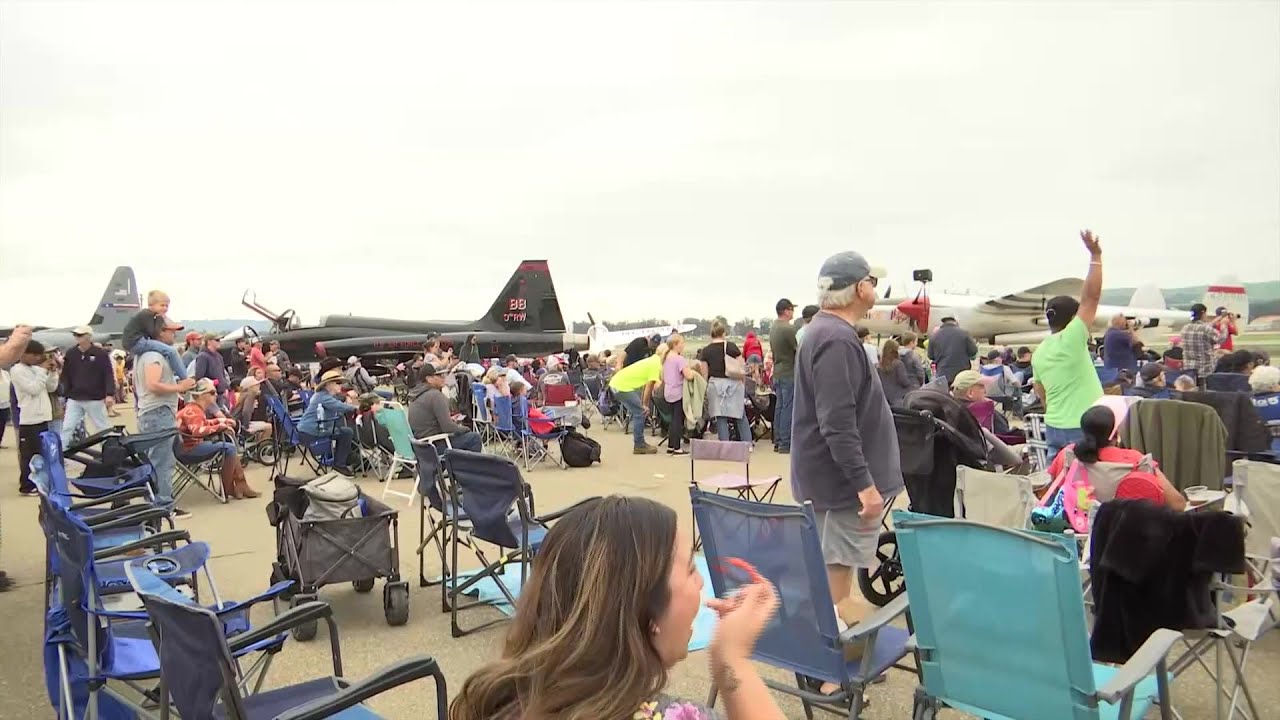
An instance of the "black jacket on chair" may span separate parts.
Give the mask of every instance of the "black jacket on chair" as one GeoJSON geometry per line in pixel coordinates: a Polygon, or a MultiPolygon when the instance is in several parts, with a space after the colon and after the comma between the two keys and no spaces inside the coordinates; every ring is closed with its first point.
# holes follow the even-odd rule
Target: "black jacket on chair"
{"type": "Polygon", "coordinates": [[[1245,570],[1243,518],[1221,511],[1179,512],[1142,500],[1115,500],[1101,504],[1091,532],[1091,590],[1095,608],[1095,622],[1090,642],[1094,661],[1124,663],[1158,628],[1178,630],[1201,629],[1216,626],[1217,610],[1209,588],[1214,573],[1240,573],[1245,570]]]}

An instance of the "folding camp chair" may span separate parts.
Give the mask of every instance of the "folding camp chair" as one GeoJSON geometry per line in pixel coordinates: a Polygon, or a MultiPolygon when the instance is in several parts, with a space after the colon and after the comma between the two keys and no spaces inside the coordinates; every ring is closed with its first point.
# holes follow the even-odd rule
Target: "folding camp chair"
{"type": "MultiPolygon", "coordinates": [[[[210,454],[198,455],[184,448],[180,439],[175,438],[174,452],[176,461],[173,478],[173,496],[176,502],[191,487],[198,487],[207,492],[224,505],[229,501],[221,480],[221,472],[225,451],[217,450],[210,454]]],[[[234,442],[234,438],[227,435],[217,435],[204,438],[212,442],[226,440],[234,442]]]]}
{"type": "Polygon", "coordinates": [[[283,465],[278,472],[273,474],[287,475],[289,463],[293,453],[297,452],[306,466],[317,475],[324,469],[332,467],[333,449],[333,442],[331,437],[314,437],[304,436],[298,429],[297,420],[289,414],[282,400],[275,396],[264,396],[275,425],[273,435],[279,444],[279,450],[276,454],[277,459],[283,458],[283,465]]]}
{"type": "MultiPolygon", "coordinates": [[[[740,499],[763,503],[771,502],[782,476],[769,476],[753,478],[749,475],[752,443],[747,441],[728,441],[692,439],[690,454],[690,482],[698,487],[712,490],[716,493],[733,492],[740,499]],[[731,472],[722,472],[702,478],[697,478],[697,464],[698,460],[710,462],[735,463],[741,465],[741,473],[731,472]]],[[[700,548],[700,540],[695,535],[694,550],[700,548]]]]}
{"type": "Polygon", "coordinates": [[[1246,554],[1257,557],[1269,555],[1271,538],[1280,536],[1280,465],[1249,460],[1238,460],[1233,463],[1233,490],[1227,499],[1226,509],[1236,514],[1247,517],[1249,526],[1246,542],[1246,554]]]}
{"type": "Polygon", "coordinates": [[[962,517],[970,521],[1000,527],[1019,529],[1027,528],[1031,512],[1037,504],[1031,476],[1016,475],[979,470],[965,466],[958,466],[955,499],[955,517],[962,517]]]}
{"type": "MultiPolygon", "coordinates": [[[[908,653],[906,646],[909,631],[889,624],[908,610],[907,595],[902,595],[854,627],[839,632],[812,504],[800,507],[757,503],[706,492],[691,484],[690,491],[695,520],[703,538],[706,558],[715,595],[723,598],[735,590],[724,561],[730,557],[745,560],[776,587],[779,603],[777,614],[757,639],[752,659],[794,673],[795,686],[765,678],[765,683],[772,689],[800,699],[809,718],[814,707],[857,719],[866,704],[864,694],[870,685],[893,667],[914,672],[914,668],[900,664],[908,653]],[[840,686],[834,694],[819,694],[823,681],[840,686]]],[[[718,690],[714,684],[708,703],[714,705],[718,690]]]]}
{"type": "MultiPolygon", "coordinates": [[[[144,684],[159,677],[159,662],[144,628],[145,614],[106,609],[100,588],[120,581],[123,593],[130,591],[127,565],[145,568],[175,596],[186,597],[171,587],[171,583],[202,571],[215,601],[209,611],[217,617],[219,631],[228,635],[250,631],[249,610],[253,604],[272,599],[287,589],[289,584],[280,584],[244,603],[224,603],[219,599],[207,566],[209,550],[203,543],[193,543],[177,550],[133,558],[132,554],[164,543],[163,534],[118,547],[95,551],[93,533],[79,519],[61,509],[49,507],[48,519],[57,561],[57,596],[46,618],[48,647],[56,647],[56,657],[47,657],[46,671],[51,675],[50,689],[59,718],[96,718],[101,694],[113,709],[122,706],[150,718],[144,704],[153,696],[144,684]],[[122,693],[118,685],[129,687],[134,693],[122,693]],[[128,562],[105,562],[123,556],[128,562]]],[[[284,637],[268,633],[240,645],[235,657],[264,652],[248,670],[236,669],[241,683],[261,685],[273,654],[281,648],[284,637]]]]}
{"type": "Polygon", "coordinates": [[[492,399],[493,407],[493,429],[495,433],[494,443],[496,447],[496,451],[509,457],[517,457],[520,438],[520,434],[514,421],[514,404],[511,397],[496,396],[492,399]]]}
{"type": "Polygon", "coordinates": [[[1041,471],[1047,470],[1052,460],[1048,455],[1048,446],[1046,438],[1046,426],[1043,414],[1033,414],[1025,414],[1023,418],[1027,437],[1026,446],[1031,455],[1035,469],[1041,471]]]}
{"type": "Polygon", "coordinates": [[[504,616],[469,629],[463,629],[458,622],[459,610],[489,604],[483,600],[460,606],[462,596],[483,579],[493,580],[506,602],[515,605],[516,597],[502,580],[501,573],[509,563],[519,563],[522,587],[527,576],[530,562],[547,534],[547,525],[576,507],[596,499],[591,498],[544,516],[536,516],[531,488],[524,482],[519,469],[511,460],[493,455],[452,449],[444,451],[443,460],[451,506],[465,515],[465,522],[455,523],[449,537],[450,553],[445,598],[451,617],[452,635],[459,637],[504,621],[504,616]],[[481,569],[463,580],[459,565],[458,548],[467,544],[481,564],[481,569]],[[491,562],[476,541],[484,541],[498,546],[500,555],[491,562]]]}
{"type": "Polygon", "coordinates": [[[543,461],[550,459],[562,469],[567,467],[559,453],[553,454],[550,450],[550,443],[555,442],[557,446],[567,432],[566,428],[558,427],[547,433],[534,432],[529,419],[529,401],[527,396],[520,396],[518,402],[514,404],[513,423],[518,433],[517,450],[526,470],[531,470],[543,461]]]}
{"type": "Polygon", "coordinates": [[[412,445],[417,461],[418,486],[417,490],[420,514],[420,542],[416,552],[419,557],[419,583],[421,587],[442,584],[442,607],[445,612],[449,609],[448,597],[443,586],[450,573],[446,548],[457,523],[465,521],[465,517],[453,505],[441,461],[440,450],[433,442],[413,440],[412,445]],[[429,580],[426,574],[426,549],[428,544],[435,544],[441,562],[442,572],[439,580],[429,580]]]}
{"type": "MultiPolygon", "coordinates": [[[[68,478],[69,483],[84,497],[100,497],[123,490],[145,487],[153,492],[155,472],[146,455],[147,451],[157,443],[173,441],[178,432],[176,428],[129,435],[114,429],[96,434],[65,449],[58,444],[60,458],[58,464],[63,466],[62,459],[70,459],[86,466],[81,476],[68,478]]],[[[51,457],[46,459],[48,467],[52,465],[51,457]]]]}
{"type": "Polygon", "coordinates": [[[913,708],[913,720],[933,720],[942,706],[986,718],[1070,718],[1074,720],[1143,717],[1158,696],[1162,720],[1170,720],[1168,653],[1181,636],[1175,630],[1157,630],[1130,660],[1119,668],[1092,662],[1074,538],[1022,531],[895,510],[893,517],[909,591],[914,633],[912,642],[923,677],[913,708]]]}
{"type": "Polygon", "coordinates": [[[472,395],[472,416],[476,431],[480,434],[482,441],[486,445],[494,441],[496,437],[493,425],[493,420],[488,401],[488,392],[484,383],[473,383],[471,387],[472,395]]]}
{"type": "MultiPolygon", "coordinates": [[[[399,469],[404,468],[417,471],[417,452],[413,446],[420,440],[408,436],[407,422],[404,427],[405,436],[401,439],[408,447],[409,456],[402,456],[399,444],[398,446],[394,464],[384,480],[382,497],[383,501],[388,501],[388,496],[407,499],[407,507],[412,507],[415,499],[419,493],[419,478],[415,476],[408,479],[411,484],[407,492],[394,487],[399,469]]],[[[447,432],[422,438],[421,441],[436,445],[438,453],[451,447],[451,437],[447,432]]]]}
{"type": "Polygon", "coordinates": [[[337,628],[328,604],[315,600],[287,611],[265,625],[229,638],[224,631],[224,620],[216,613],[200,606],[172,590],[141,563],[129,563],[127,574],[147,611],[158,655],[162,720],[169,718],[171,701],[184,720],[205,720],[217,717],[232,720],[319,720],[332,717],[377,718],[362,702],[396,687],[429,676],[435,680],[437,717],[446,718],[447,689],[444,676],[433,658],[420,656],[400,661],[356,683],[344,679],[337,628]],[[334,675],[290,685],[248,695],[235,657],[247,647],[278,637],[300,625],[322,620],[328,624],[334,675]]]}

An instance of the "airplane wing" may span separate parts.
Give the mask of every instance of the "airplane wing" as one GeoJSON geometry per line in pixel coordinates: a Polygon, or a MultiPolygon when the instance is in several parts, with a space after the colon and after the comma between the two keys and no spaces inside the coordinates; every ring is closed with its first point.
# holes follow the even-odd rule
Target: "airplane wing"
{"type": "Polygon", "coordinates": [[[1083,285],[1083,280],[1078,278],[1062,278],[1029,289],[993,298],[977,306],[976,310],[981,313],[1003,315],[1038,315],[1043,313],[1045,304],[1049,299],[1060,295],[1079,296],[1083,285]]]}

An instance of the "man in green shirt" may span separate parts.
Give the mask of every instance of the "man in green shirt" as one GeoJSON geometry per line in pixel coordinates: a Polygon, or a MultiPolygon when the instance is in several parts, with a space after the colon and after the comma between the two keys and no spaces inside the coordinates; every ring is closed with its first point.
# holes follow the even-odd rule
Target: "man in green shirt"
{"type": "Polygon", "coordinates": [[[773,358],[773,384],[776,400],[772,430],[774,450],[785,455],[790,453],[792,413],[794,400],[794,375],[795,359],[798,346],[797,333],[793,323],[795,305],[788,299],[779,299],[775,306],[777,317],[770,330],[770,347],[773,358]]]}
{"type": "Polygon", "coordinates": [[[1053,298],[1046,303],[1046,317],[1052,334],[1042,342],[1033,354],[1032,363],[1035,393],[1045,402],[1046,440],[1050,461],[1066,446],[1081,439],[1081,415],[1104,394],[1088,346],[1091,326],[1096,316],[1102,288],[1102,251],[1098,240],[1090,230],[1081,231],[1081,238],[1090,255],[1090,262],[1079,301],[1066,295],[1053,298]]]}
{"type": "Polygon", "coordinates": [[[653,388],[661,377],[663,357],[656,355],[652,355],[624,367],[612,376],[609,385],[615,397],[628,411],[633,428],[634,454],[655,454],[658,449],[644,441],[644,430],[653,388]]]}

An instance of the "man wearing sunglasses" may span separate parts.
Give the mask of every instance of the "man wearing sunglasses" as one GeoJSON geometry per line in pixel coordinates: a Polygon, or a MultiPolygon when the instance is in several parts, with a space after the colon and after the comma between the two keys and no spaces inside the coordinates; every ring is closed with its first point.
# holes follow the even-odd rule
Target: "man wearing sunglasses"
{"type": "Polygon", "coordinates": [[[791,441],[791,471],[793,498],[813,502],[834,605],[851,597],[853,569],[876,566],[876,547],[885,506],[904,486],[894,421],[876,370],[854,327],[875,304],[878,273],[857,252],[843,252],[826,259],[818,278],[818,303],[822,309],[807,327],[795,364],[795,399],[791,441]]]}

